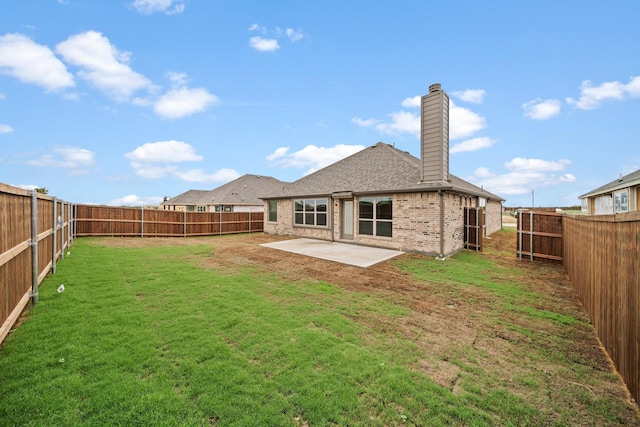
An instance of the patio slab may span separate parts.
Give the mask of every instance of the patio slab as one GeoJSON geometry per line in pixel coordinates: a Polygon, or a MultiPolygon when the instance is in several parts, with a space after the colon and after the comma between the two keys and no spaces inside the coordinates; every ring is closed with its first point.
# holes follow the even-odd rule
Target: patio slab
{"type": "Polygon", "coordinates": [[[351,244],[304,238],[301,238],[263,244],[261,246],[309,256],[322,259],[365,268],[387,260],[403,254],[403,252],[394,250],[375,248],[351,244]]]}

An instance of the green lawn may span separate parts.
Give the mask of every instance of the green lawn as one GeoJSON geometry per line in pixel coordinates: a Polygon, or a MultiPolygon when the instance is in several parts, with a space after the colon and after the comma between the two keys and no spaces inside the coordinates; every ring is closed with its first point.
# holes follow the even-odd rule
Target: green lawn
{"type": "MultiPolygon", "coordinates": [[[[57,275],[48,277],[40,290],[40,300],[0,348],[0,425],[68,426],[83,425],[251,426],[392,425],[616,425],[626,420],[624,403],[579,390],[583,406],[593,406],[588,419],[572,419],[577,415],[584,417],[584,409],[542,408],[483,373],[469,357],[456,356],[465,380],[465,392],[457,393],[436,383],[414,367],[422,354],[415,341],[392,330],[372,327],[360,319],[373,316],[391,324],[411,314],[412,309],[371,293],[360,293],[318,280],[291,281],[251,266],[222,271],[203,267],[202,260],[215,255],[215,239],[205,239],[199,245],[116,248],[100,245],[101,239],[82,238],[74,242],[71,255],[59,263],[57,275]],[[62,282],[67,290],[58,294],[56,290],[62,282]]],[[[516,316],[551,322],[567,328],[579,320],[538,308],[540,296],[517,285],[517,271],[505,272],[511,280],[495,282],[487,274],[479,280],[469,268],[469,261],[489,272],[501,270],[481,254],[463,252],[450,263],[412,257],[397,264],[418,280],[442,282],[441,292],[462,292],[469,286],[481,287],[489,297],[501,296],[502,303],[486,316],[489,323],[523,328],[498,314],[508,309],[516,316]]],[[[544,375],[522,373],[515,378],[519,386],[545,393],[544,375]]],[[[532,349],[531,359],[543,357],[532,349]]]]}

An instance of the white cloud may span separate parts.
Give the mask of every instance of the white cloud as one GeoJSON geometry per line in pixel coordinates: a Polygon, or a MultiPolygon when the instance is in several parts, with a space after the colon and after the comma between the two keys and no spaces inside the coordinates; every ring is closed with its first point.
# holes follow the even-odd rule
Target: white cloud
{"type": "Polygon", "coordinates": [[[82,68],[77,74],[118,101],[125,101],[134,93],[140,90],[154,90],[153,85],[146,77],[132,70],[128,65],[131,54],[127,52],[121,52],[105,37],[101,33],[94,31],[88,31],[70,37],[65,41],[58,44],[56,50],[66,62],[82,68]]]}
{"type": "Polygon", "coordinates": [[[171,140],[144,144],[123,156],[130,160],[131,167],[136,175],[146,179],[157,179],[169,176],[173,176],[188,182],[201,182],[205,183],[227,181],[237,178],[239,174],[234,170],[228,169],[222,169],[214,173],[208,173],[200,169],[180,170],[176,164],[186,162],[198,162],[203,160],[202,156],[196,153],[196,149],[186,142],[171,140]]]}
{"type": "Polygon", "coordinates": [[[131,6],[139,12],[143,14],[150,14],[156,12],[162,12],[168,15],[182,13],[185,8],[185,0],[134,0],[131,6]]]}
{"type": "Polygon", "coordinates": [[[462,91],[455,91],[451,94],[461,100],[466,102],[479,104],[482,103],[484,96],[487,93],[481,89],[470,89],[462,91]]]}
{"type": "Polygon", "coordinates": [[[402,101],[401,105],[406,108],[413,108],[411,107],[420,108],[421,106],[421,96],[416,96],[408,98],[407,98],[402,101]]]}
{"type": "Polygon", "coordinates": [[[258,32],[262,35],[249,38],[249,45],[254,49],[261,52],[274,52],[281,48],[279,41],[285,37],[292,43],[302,40],[305,36],[304,32],[301,30],[296,30],[292,28],[283,29],[277,26],[274,30],[269,30],[264,26],[254,23],[247,30],[253,32],[258,32]]]}
{"type": "Polygon", "coordinates": [[[131,152],[125,154],[125,158],[129,159],[135,162],[144,163],[174,163],[196,161],[202,161],[203,157],[197,154],[194,147],[182,141],[171,140],[150,143],[146,143],[138,147],[131,152]]]}
{"type": "Polygon", "coordinates": [[[18,34],[7,34],[0,37],[0,73],[12,76],[24,82],[42,87],[47,91],[58,91],[75,86],[72,74],[68,72],[65,66],[48,47],[36,43],[24,35],[18,34]]]}
{"type": "Polygon", "coordinates": [[[528,194],[533,190],[556,185],[575,182],[576,180],[575,176],[569,173],[559,174],[553,172],[562,172],[571,162],[567,160],[548,161],[540,159],[533,159],[515,158],[503,164],[509,172],[502,174],[497,174],[492,172],[487,168],[479,168],[475,170],[473,175],[467,179],[475,184],[483,187],[493,193],[503,196],[528,194]]]}
{"type": "Polygon", "coordinates": [[[172,89],[158,99],[154,105],[154,112],[161,117],[171,119],[176,119],[180,118],[204,111],[208,106],[219,102],[218,98],[203,88],[197,88],[191,89],[184,87],[172,89]]]}
{"type": "Polygon", "coordinates": [[[171,72],[167,73],[167,78],[171,81],[173,85],[180,87],[185,86],[189,79],[187,74],[183,72],[171,72]]]}
{"type": "Polygon", "coordinates": [[[173,174],[179,170],[175,165],[169,164],[162,164],[158,165],[153,163],[131,161],[130,165],[136,175],[146,179],[159,179],[173,174]]]}
{"type": "Polygon", "coordinates": [[[286,156],[287,153],[290,148],[291,147],[279,147],[271,154],[265,158],[269,161],[273,161],[286,156]]]}
{"type": "Polygon", "coordinates": [[[543,100],[539,98],[523,103],[522,107],[525,111],[524,116],[534,120],[546,120],[556,116],[560,113],[561,105],[561,101],[554,99],[543,100]]]}
{"type": "Polygon", "coordinates": [[[618,81],[606,82],[594,87],[590,80],[583,81],[580,87],[580,96],[577,100],[573,98],[566,98],[567,103],[577,108],[584,110],[591,110],[599,107],[603,101],[610,100],[622,100],[627,96],[636,97],[640,97],[640,76],[635,76],[630,79],[629,83],[625,84],[618,81]]]}
{"type": "Polygon", "coordinates": [[[13,132],[14,130],[11,126],[4,124],[0,124],[0,135],[13,132]]]}
{"type": "Polygon", "coordinates": [[[11,186],[19,188],[26,190],[34,190],[38,188],[40,188],[43,186],[31,184],[11,184],[11,186]]]}
{"type": "Polygon", "coordinates": [[[264,34],[267,32],[266,27],[258,25],[257,23],[253,23],[248,29],[250,31],[258,31],[264,34]]]}
{"type": "Polygon", "coordinates": [[[233,169],[228,169],[224,168],[212,173],[208,173],[200,169],[195,169],[173,173],[174,175],[186,182],[198,182],[202,183],[223,182],[228,182],[238,178],[241,175],[233,169]]]}
{"type": "Polygon", "coordinates": [[[351,119],[352,123],[353,123],[361,127],[372,127],[378,123],[379,123],[379,121],[374,119],[363,119],[356,117],[355,117],[351,119]]]}
{"type": "Polygon", "coordinates": [[[419,136],[420,128],[420,119],[419,115],[410,112],[402,111],[389,113],[389,117],[392,119],[388,122],[385,122],[374,125],[375,128],[382,133],[390,134],[411,133],[419,136]]]}
{"type": "Polygon", "coordinates": [[[73,174],[85,174],[89,172],[89,168],[95,164],[95,155],[92,151],[77,147],[65,146],[54,147],[51,154],[46,154],[36,159],[28,161],[27,164],[39,167],[53,167],[66,169],[73,174]]]}
{"type": "MultiPolygon", "coordinates": [[[[420,136],[420,117],[419,113],[413,113],[402,110],[397,112],[393,112],[389,114],[390,120],[385,122],[374,119],[364,119],[356,117],[352,118],[351,121],[361,127],[372,127],[382,133],[389,134],[398,134],[405,133],[412,134],[419,138],[420,136]]],[[[451,140],[463,138],[470,136],[486,127],[485,119],[480,115],[466,108],[457,106],[454,102],[450,100],[449,107],[449,113],[450,121],[449,134],[451,140]]],[[[420,99],[420,95],[415,97],[407,98],[402,101],[402,106],[408,108],[421,106],[420,99]]]]}
{"type": "Polygon", "coordinates": [[[451,147],[450,153],[471,152],[486,148],[489,148],[494,145],[496,141],[488,137],[480,137],[466,140],[451,147]]]}
{"type": "Polygon", "coordinates": [[[505,167],[511,170],[520,171],[560,171],[565,169],[571,162],[568,160],[563,159],[556,161],[549,161],[538,159],[515,158],[510,161],[505,163],[505,167]]]}
{"type": "Polygon", "coordinates": [[[267,160],[271,161],[277,166],[288,168],[306,168],[305,175],[309,174],[347,157],[365,148],[363,145],[349,145],[339,144],[332,147],[318,147],[314,145],[306,145],[303,149],[289,154],[289,147],[281,147],[277,149],[271,154],[267,156],[267,160]]]}
{"type": "Polygon", "coordinates": [[[286,28],[285,32],[287,36],[292,42],[296,42],[304,38],[304,35],[302,31],[296,30],[290,28],[286,28]]]}
{"type": "Polygon", "coordinates": [[[259,36],[255,36],[250,38],[249,45],[254,49],[261,52],[273,52],[279,49],[280,47],[277,40],[273,39],[264,38],[259,36]]]}
{"type": "Polygon", "coordinates": [[[449,118],[450,116],[450,139],[453,140],[470,136],[486,127],[485,119],[481,115],[463,107],[459,107],[452,101],[450,101],[449,118]]]}
{"type": "Polygon", "coordinates": [[[635,76],[637,77],[632,77],[630,81],[626,86],[625,88],[628,94],[633,97],[640,97],[640,76],[635,76]]]}
{"type": "Polygon", "coordinates": [[[155,205],[159,205],[163,201],[163,197],[156,196],[146,197],[142,197],[135,195],[128,195],[121,198],[115,199],[109,202],[108,205],[113,206],[136,206],[155,205]]]}

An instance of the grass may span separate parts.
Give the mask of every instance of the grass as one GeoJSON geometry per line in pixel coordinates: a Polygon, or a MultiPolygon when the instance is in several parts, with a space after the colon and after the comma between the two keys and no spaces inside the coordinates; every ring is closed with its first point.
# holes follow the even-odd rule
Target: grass
{"type": "MultiPolygon", "coordinates": [[[[549,413],[515,393],[475,362],[490,356],[463,348],[449,360],[461,368],[465,391],[459,394],[441,386],[413,367],[422,355],[415,342],[394,331],[374,328],[359,320],[373,316],[391,324],[411,314],[411,310],[374,294],[356,293],[322,281],[292,282],[250,267],[225,272],[204,268],[199,261],[212,255],[210,245],[113,249],[100,244],[100,240],[86,238],[75,241],[72,255],[59,263],[57,274],[46,279],[40,291],[40,300],[0,349],[0,425],[48,426],[53,425],[219,425],[258,426],[335,425],[570,425],[571,410],[557,408],[561,415],[549,419],[549,413]],[[67,289],[62,293],[55,292],[61,282],[67,289]]],[[[502,322],[527,332],[525,326],[500,315],[508,311],[532,321],[546,321],[564,328],[578,321],[570,317],[534,307],[544,298],[518,284],[518,271],[507,271],[475,253],[460,253],[450,263],[416,258],[399,265],[419,280],[445,284],[435,292],[455,294],[460,289],[476,288],[500,303],[486,322],[502,322]],[[509,280],[491,279],[497,274],[509,280]],[[479,278],[477,266],[484,272],[479,278]]],[[[617,410],[608,400],[595,398],[587,392],[582,398],[594,408],[594,424],[618,423],[617,410]]],[[[524,372],[513,378],[521,387],[536,390],[544,389],[542,377],[524,372]]],[[[547,357],[531,345],[529,360],[547,357]]],[[[551,357],[564,357],[561,351],[551,357]]]]}

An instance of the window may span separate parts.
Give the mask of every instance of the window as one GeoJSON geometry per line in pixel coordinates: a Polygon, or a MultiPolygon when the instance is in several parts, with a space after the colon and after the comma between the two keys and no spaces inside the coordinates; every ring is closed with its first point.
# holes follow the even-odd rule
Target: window
{"type": "Polygon", "coordinates": [[[197,206],[197,211],[200,212],[206,212],[207,209],[206,206],[197,206]]]}
{"type": "Polygon", "coordinates": [[[327,199],[307,199],[303,200],[294,200],[294,224],[297,225],[318,226],[327,227],[327,220],[328,206],[327,199]]]}
{"type": "Polygon", "coordinates": [[[269,200],[268,203],[268,221],[271,222],[277,222],[277,200],[269,200]]]}
{"type": "Polygon", "coordinates": [[[614,213],[622,213],[629,212],[629,192],[627,188],[622,190],[616,191],[614,193],[614,213]]]}
{"type": "Polygon", "coordinates": [[[392,237],[392,218],[393,214],[392,205],[392,197],[388,196],[382,196],[380,197],[367,197],[359,199],[359,234],[377,236],[392,237]]]}
{"type": "Polygon", "coordinates": [[[225,212],[233,212],[233,206],[231,205],[216,205],[215,207],[215,211],[218,212],[224,211],[225,212]]]}

